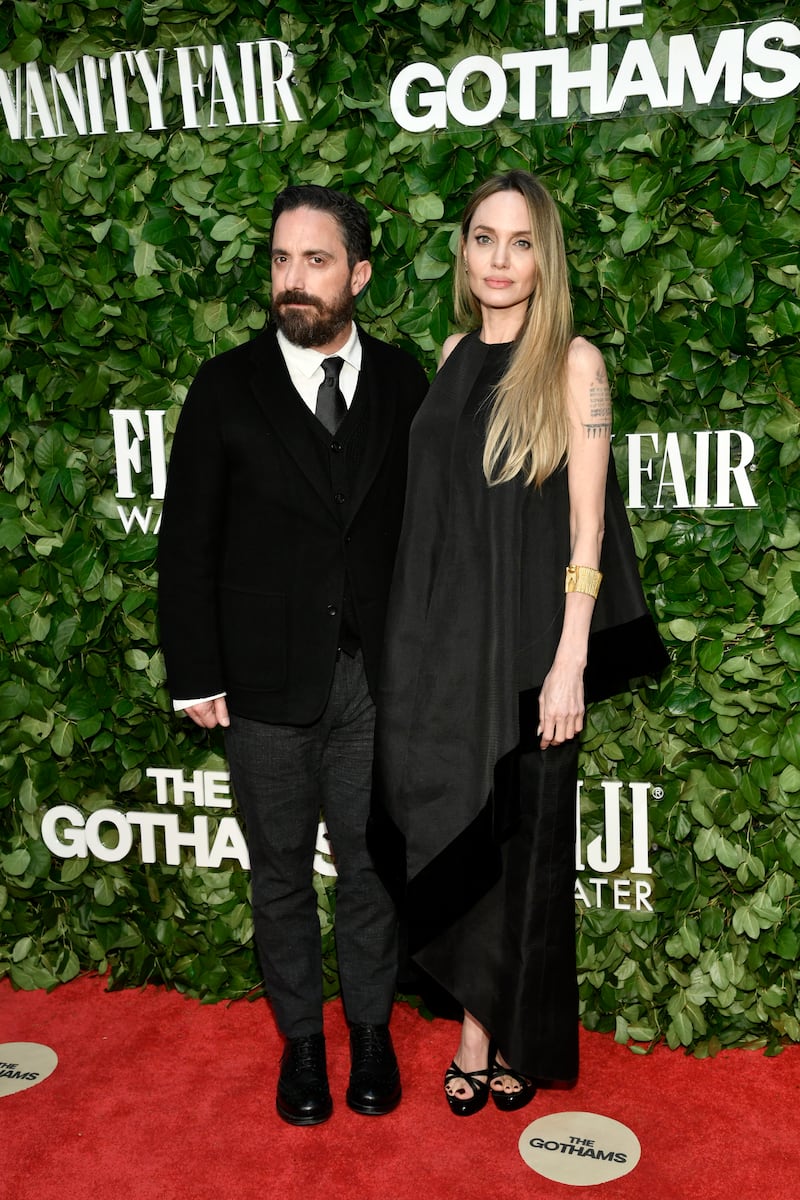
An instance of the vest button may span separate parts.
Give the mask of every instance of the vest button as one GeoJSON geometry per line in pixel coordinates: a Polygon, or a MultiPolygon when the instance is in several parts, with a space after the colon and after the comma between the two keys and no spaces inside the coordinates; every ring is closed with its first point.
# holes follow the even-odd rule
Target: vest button
{"type": "Polygon", "coordinates": [[[330,443],[330,451],[334,453],[338,453],[342,451],[343,447],[339,442],[334,441],[330,443]]]}
{"type": "Polygon", "coordinates": [[[337,608],[335,604],[331,604],[327,606],[327,611],[329,615],[334,616],[337,614],[337,608]]]}
{"type": "Polygon", "coordinates": [[[338,492],[334,494],[334,499],[337,504],[341,504],[345,502],[346,498],[345,494],[341,492],[338,492]]]}

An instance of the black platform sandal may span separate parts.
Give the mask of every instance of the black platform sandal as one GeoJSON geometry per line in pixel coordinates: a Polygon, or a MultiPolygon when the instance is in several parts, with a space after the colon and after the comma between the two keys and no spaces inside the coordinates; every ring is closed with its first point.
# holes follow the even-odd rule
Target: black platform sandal
{"type": "Polygon", "coordinates": [[[506,1076],[511,1078],[520,1085],[520,1090],[512,1092],[508,1092],[490,1087],[492,1099],[496,1107],[502,1111],[515,1111],[523,1108],[532,1100],[536,1093],[537,1089],[536,1085],[527,1077],[507,1066],[502,1065],[495,1057],[492,1065],[491,1080],[506,1076]]]}
{"type": "Polygon", "coordinates": [[[456,1116],[470,1116],[484,1108],[488,1101],[489,1085],[489,1067],[484,1068],[477,1071],[469,1072],[459,1068],[454,1059],[446,1072],[444,1081],[446,1097],[451,1110],[456,1116]],[[461,1079],[472,1088],[473,1095],[463,1100],[447,1091],[447,1084],[456,1079],[461,1079]]]}

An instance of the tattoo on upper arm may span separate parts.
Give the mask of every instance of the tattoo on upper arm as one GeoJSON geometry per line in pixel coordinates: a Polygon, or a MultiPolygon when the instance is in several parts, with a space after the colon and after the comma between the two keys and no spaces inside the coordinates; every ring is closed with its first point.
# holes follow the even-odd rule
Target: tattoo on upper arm
{"type": "Polygon", "coordinates": [[[612,412],[609,386],[604,371],[599,369],[594,379],[589,386],[589,420],[584,422],[584,428],[588,439],[610,436],[612,431],[612,412]]]}

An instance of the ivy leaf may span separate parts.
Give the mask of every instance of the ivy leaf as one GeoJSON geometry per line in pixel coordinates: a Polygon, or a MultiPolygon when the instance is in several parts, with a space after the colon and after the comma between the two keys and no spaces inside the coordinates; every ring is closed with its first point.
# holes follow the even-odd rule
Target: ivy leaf
{"type": "Polygon", "coordinates": [[[797,103],[791,95],[773,101],[766,105],[753,107],[753,123],[762,142],[766,144],[783,142],[788,136],[797,119],[797,103]]]}
{"type": "Polygon", "coordinates": [[[7,721],[16,719],[27,710],[30,702],[30,690],[26,685],[13,681],[0,684],[0,720],[7,721]]]}
{"type": "Polygon", "coordinates": [[[27,849],[21,848],[9,854],[4,855],[0,858],[0,862],[5,873],[12,877],[18,877],[24,875],[27,870],[30,863],[30,855],[27,849]]]}
{"type": "Polygon", "coordinates": [[[432,193],[419,196],[410,196],[409,201],[409,212],[413,219],[422,223],[430,221],[439,221],[444,215],[444,204],[440,197],[432,193]]]}
{"type": "Polygon", "coordinates": [[[13,964],[10,971],[10,975],[13,985],[23,990],[31,991],[42,988],[46,989],[55,986],[58,980],[51,970],[34,962],[27,961],[17,964],[13,964]]]}
{"type": "Polygon", "coordinates": [[[712,270],[711,277],[712,283],[720,303],[725,304],[738,304],[745,300],[752,292],[754,275],[752,265],[736,254],[730,257],[712,270]]]}
{"type": "Polygon", "coordinates": [[[246,217],[238,217],[228,214],[219,219],[211,229],[210,236],[213,240],[224,242],[232,242],[242,234],[248,227],[248,221],[246,217]]]}
{"type": "Polygon", "coordinates": [[[0,523],[0,549],[4,548],[10,550],[15,550],[23,541],[25,536],[25,532],[21,521],[13,518],[4,517],[0,523]]]}
{"type": "Polygon", "coordinates": [[[69,757],[72,751],[74,743],[74,736],[72,728],[68,722],[58,720],[55,724],[50,741],[51,748],[56,755],[63,758],[69,757]]]}
{"type": "Polygon", "coordinates": [[[145,223],[142,232],[142,240],[152,246],[164,246],[175,239],[175,220],[168,216],[160,216],[145,223]]]}
{"type": "Polygon", "coordinates": [[[110,879],[106,876],[101,876],[95,883],[93,891],[94,898],[102,907],[108,907],[113,904],[116,897],[114,889],[110,879]]]}
{"type": "Polygon", "coordinates": [[[748,183],[757,184],[769,179],[775,169],[777,161],[777,154],[773,147],[769,145],[747,144],[740,156],[740,166],[743,174],[748,183]]]}
{"type": "Polygon", "coordinates": [[[642,248],[650,240],[653,230],[651,222],[637,213],[632,213],[625,221],[620,240],[623,250],[627,253],[632,253],[642,248]]]}
{"type": "Polygon", "coordinates": [[[793,334],[800,332],[800,302],[789,299],[784,299],[777,305],[774,316],[774,324],[776,332],[782,336],[793,334]]]}
{"type": "Polygon", "coordinates": [[[51,640],[52,651],[56,659],[62,661],[66,658],[73,639],[79,628],[79,616],[74,615],[63,618],[58,624],[51,640]]]}
{"type": "Polygon", "coordinates": [[[719,841],[719,831],[713,827],[700,831],[695,840],[694,847],[695,853],[700,861],[706,862],[713,858],[716,852],[719,841]]]}
{"type": "Polygon", "coordinates": [[[778,741],[778,749],[783,758],[796,767],[800,767],[800,718],[794,716],[787,723],[778,741]]]}
{"type": "Polygon", "coordinates": [[[16,63],[24,63],[33,62],[40,57],[43,47],[42,41],[32,33],[23,33],[12,42],[10,48],[10,55],[16,63]]]}
{"type": "Polygon", "coordinates": [[[764,607],[763,620],[766,625],[784,625],[800,610],[800,599],[793,584],[792,573],[792,564],[788,562],[782,562],[770,582],[767,589],[767,597],[764,607]]]}
{"type": "Polygon", "coordinates": [[[439,28],[451,20],[453,11],[451,3],[432,3],[427,0],[420,5],[419,12],[420,20],[425,24],[433,28],[439,28]]]}
{"type": "Polygon", "coordinates": [[[33,457],[37,466],[42,470],[65,467],[67,447],[63,437],[56,428],[52,427],[44,432],[41,437],[37,439],[33,449],[33,457]]]}

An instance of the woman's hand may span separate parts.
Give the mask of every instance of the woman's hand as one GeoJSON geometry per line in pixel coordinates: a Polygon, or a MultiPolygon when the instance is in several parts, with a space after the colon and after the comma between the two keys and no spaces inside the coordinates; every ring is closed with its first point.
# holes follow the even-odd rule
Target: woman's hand
{"type": "Polygon", "coordinates": [[[583,680],[583,667],[577,664],[570,665],[557,660],[544,680],[539,697],[539,727],[537,731],[541,736],[540,744],[542,749],[570,740],[583,730],[585,710],[583,680]]]}

